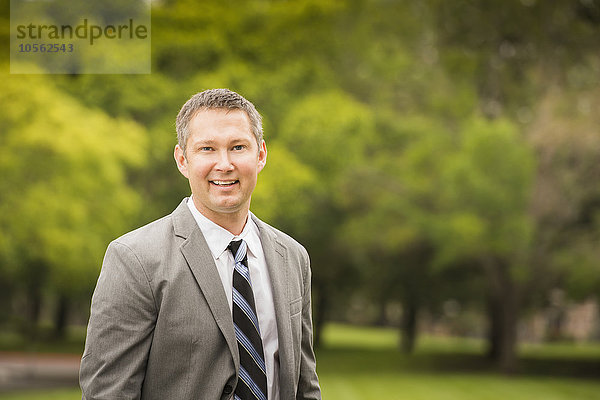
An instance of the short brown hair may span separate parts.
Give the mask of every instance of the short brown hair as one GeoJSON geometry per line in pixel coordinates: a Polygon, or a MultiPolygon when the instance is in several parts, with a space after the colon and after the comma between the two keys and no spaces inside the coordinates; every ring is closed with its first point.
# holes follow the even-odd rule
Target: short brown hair
{"type": "Polygon", "coordinates": [[[183,106],[177,116],[176,121],[176,129],[179,146],[185,154],[186,146],[189,135],[189,123],[199,110],[217,109],[236,110],[242,110],[248,115],[250,122],[251,130],[259,146],[263,139],[262,118],[252,103],[239,94],[228,89],[210,89],[196,94],[189,99],[183,106]]]}

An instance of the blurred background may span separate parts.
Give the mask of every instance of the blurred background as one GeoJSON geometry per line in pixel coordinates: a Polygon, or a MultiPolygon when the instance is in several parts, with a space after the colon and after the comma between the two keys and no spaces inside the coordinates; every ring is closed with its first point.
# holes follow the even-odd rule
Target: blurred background
{"type": "Polygon", "coordinates": [[[117,236],[171,212],[189,192],[186,180],[178,172],[171,153],[176,142],[174,119],[182,104],[195,92],[223,86],[237,91],[254,103],[263,116],[269,155],[266,169],[261,173],[251,208],[262,219],[292,235],[308,249],[312,259],[315,343],[324,399],[600,399],[600,51],[600,0],[295,0],[165,0],[152,2],[152,73],[143,75],[9,75],[9,4],[1,2],[0,161],[0,399],[78,399],[77,364],[82,351],[90,301],[107,244],[117,236]]]}

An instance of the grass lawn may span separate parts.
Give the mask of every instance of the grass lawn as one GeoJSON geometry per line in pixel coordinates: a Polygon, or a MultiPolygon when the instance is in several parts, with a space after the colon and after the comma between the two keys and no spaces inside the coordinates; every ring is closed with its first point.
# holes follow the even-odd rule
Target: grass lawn
{"type": "Polygon", "coordinates": [[[570,344],[522,346],[519,370],[512,376],[501,375],[481,356],[485,344],[479,340],[425,337],[420,340],[416,353],[408,357],[397,352],[398,335],[395,330],[350,327],[329,325],[324,333],[325,347],[318,352],[318,367],[324,399],[365,400],[377,399],[400,400],[506,400],[531,400],[535,399],[554,400],[573,400],[600,399],[600,345],[580,345],[570,344]]]}
{"type": "MultiPolygon", "coordinates": [[[[318,366],[324,400],[369,400],[374,399],[405,400],[522,400],[575,400],[600,399],[600,344],[578,345],[574,344],[538,345],[522,346],[519,370],[512,377],[497,373],[481,355],[485,344],[478,340],[428,337],[420,339],[417,351],[411,356],[402,355],[397,350],[397,334],[396,330],[329,325],[324,333],[325,346],[317,352],[318,366]]],[[[0,400],[80,400],[80,391],[75,388],[68,390],[54,390],[0,395],[0,400]]]]}
{"type": "Polygon", "coordinates": [[[73,388],[71,389],[54,389],[39,391],[27,391],[5,394],[0,393],[0,399],[5,400],[81,400],[81,391],[77,388],[73,388]]]}

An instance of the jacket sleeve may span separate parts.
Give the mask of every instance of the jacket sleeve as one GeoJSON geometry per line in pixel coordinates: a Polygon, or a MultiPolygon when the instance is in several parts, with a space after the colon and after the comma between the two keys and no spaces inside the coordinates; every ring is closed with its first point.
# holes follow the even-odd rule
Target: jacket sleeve
{"type": "Polygon", "coordinates": [[[87,332],[85,348],[80,367],[80,382],[83,398],[87,400],[106,399],[140,399],[149,351],[152,340],[157,313],[157,308],[148,277],[141,262],[134,252],[127,245],[117,242],[112,242],[107,249],[102,268],[92,299],[91,312],[87,332]]]}
{"type": "Polygon", "coordinates": [[[313,349],[313,334],[311,296],[311,278],[310,261],[308,255],[304,249],[304,263],[303,267],[304,277],[304,288],[302,314],[302,329],[300,373],[296,398],[298,400],[313,400],[321,399],[321,393],[318,378],[316,371],[316,361],[313,349]]]}

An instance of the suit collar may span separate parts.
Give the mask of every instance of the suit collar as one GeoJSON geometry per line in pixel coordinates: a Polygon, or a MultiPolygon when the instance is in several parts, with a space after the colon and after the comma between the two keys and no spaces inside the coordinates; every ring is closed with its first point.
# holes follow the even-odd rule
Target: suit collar
{"type": "Polygon", "coordinates": [[[262,245],[271,281],[276,317],[278,333],[279,353],[279,359],[284,361],[279,363],[280,393],[280,398],[284,399],[289,398],[295,398],[295,394],[293,391],[293,385],[286,384],[294,375],[294,367],[293,363],[288,361],[294,359],[293,345],[293,339],[290,315],[290,295],[288,289],[288,283],[290,280],[288,276],[287,250],[285,246],[277,236],[276,231],[268,225],[253,215],[251,216],[258,227],[262,245]]]}
{"type": "Polygon", "coordinates": [[[179,237],[186,239],[191,235],[194,230],[198,229],[197,223],[195,221],[190,211],[187,206],[187,202],[188,198],[186,196],[182,201],[175,210],[171,214],[174,230],[174,234],[179,237]]]}
{"type": "Polygon", "coordinates": [[[249,215],[252,220],[256,225],[258,227],[259,235],[263,248],[263,252],[266,243],[272,243],[273,245],[271,250],[275,251],[280,257],[285,257],[285,247],[283,244],[275,234],[273,228],[268,225],[262,221],[252,213],[250,211],[249,215]]]}
{"type": "Polygon", "coordinates": [[[180,249],[195,279],[207,302],[217,324],[222,332],[232,356],[236,369],[239,368],[239,358],[231,313],[224,289],[210,250],[202,233],[186,204],[187,198],[171,213],[175,235],[184,239],[180,249]]]}

